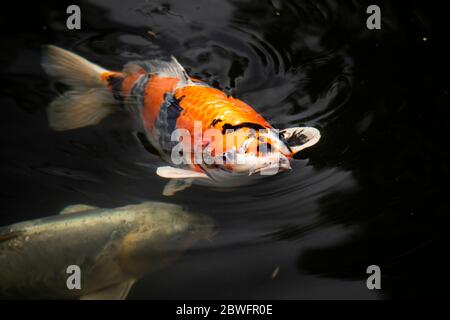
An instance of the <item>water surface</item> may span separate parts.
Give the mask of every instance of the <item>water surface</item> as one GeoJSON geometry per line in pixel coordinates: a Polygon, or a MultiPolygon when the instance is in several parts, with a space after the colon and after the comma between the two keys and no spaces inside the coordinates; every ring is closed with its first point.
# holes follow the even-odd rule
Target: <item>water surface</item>
{"type": "Polygon", "coordinates": [[[347,298],[358,299],[407,298],[437,295],[446,257],[444,222],[449,206],[440,183],[449,181],[448,153],[434,137],[444,132],[442,107],[448,100],[446,89],[433,86],[431,72],[431,20],[424,6],[407,2],[379,1],[382,11],[382,30],[371,31],[365,28],[367,1],[145,1],[139,0],[119,1],[94,0],[81,2],[82,30],[66,30],[66,3],[39,6],[28,25],[15,21],[2,31],[1,75],[0,100],[2,108],[0,143],[2,150],[0,174],[1,225],[56,214],[67,205],[81,203],[110,208],[150,200],[168,201],[184,205],[192,211],[210,215],[217,221],[218,233],[211,243],[199,243],[174,265],[140,280],[131,291],[130,299],[166,298],[252,298],[275,299],[347,298]],[[291,172],[271,177],[256,185],[220,189],[195,186],[170,198],[160,195],[166,180],[155,176],[155,169],[163,164],[157,154],[143,146],[127,117],[115,114],[97,126],[66,132],[54,132],[48,128],[45,109],[49,102],[66,89],[46,76],[40,66],[40,45],[51,43],[74,51],[106,68],[118,70],[128,61],[174,56],[185,66],[189,74],[249,103],[276,127],[313,126],[321,129],[322,139],[318,145],[302,153],[295,161],[291,172]],[[380,265],[382,272],[382,290],[372,292],[365,287],[366,269],[371,264],[380,265]]]}

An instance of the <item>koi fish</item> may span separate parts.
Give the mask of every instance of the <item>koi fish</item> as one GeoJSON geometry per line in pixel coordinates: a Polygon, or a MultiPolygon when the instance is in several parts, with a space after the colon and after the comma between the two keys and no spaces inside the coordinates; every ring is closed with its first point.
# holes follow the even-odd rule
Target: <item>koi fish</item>
{"type": "Polygon", "coordinates": [[[125,109],[134,117],[139,127],[151,144],[171,166],[159,166],[156,172],[160,177],[172,179],[165,188],[163,194],[170,195],[189,186],[194,179],[211,181],[221,184],[225,179],[258,174],[265,175],[290,170],[290,161],[296,153],[317,143],[320,138],[320,131],[311,127],[302,127],[290,128],[278,131],[265,119],[249,105],[197,79],[191,78],[173,56],[170,61],[156,60],[127,62],[122,71],[109,71],[69,51],[53,46],[48,46],[45,51],[42,65],[46,72],[71,88],[63,95],[55,99],[48,108],[49,125],[56,130],[69,130],[96,124],[115,111],[125,109]]]}
{"type": "Polygon", "coordinates": [[[60,215],[22,222],[0,228],[0,297],[11,298],[34,298],[125,299],[134,283],[145,274],[162,268],[172,263],[187,249],[198,240],[211,238],[213,233],[213,221],[209,217],[188,212],[177,205],[155,202],[147,202],[140,204],[111,209],[102,209],[84,205],[75,205],[65,208],[60,215]],[[67,271],[69,266],[79,266],[81,285],[78,289],[70,290],[67,285],[70,275],[67,271]]]}

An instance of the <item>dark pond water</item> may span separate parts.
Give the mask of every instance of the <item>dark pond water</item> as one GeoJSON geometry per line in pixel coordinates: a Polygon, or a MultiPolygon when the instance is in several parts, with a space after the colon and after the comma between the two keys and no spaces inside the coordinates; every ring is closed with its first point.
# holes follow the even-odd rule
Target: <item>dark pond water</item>
{"type": "Polygon", "coordinates": [[[30,8],[26,21],[20,19],[21,7],[2,12],[10,18],[3,21],[2,33],[0,103],[1,107],[0,144],[2,151],[0,174],[0,225],[56,214],[66,205],[81,203],[110,208],[150,200],[168,201],[184,205],[193,211],[210,215],[216,220],[219,232],[211,243],[198,243],[175,264],[141,279],[131,291],[130,299],[164,298],[262,298],[267,299],[330,298],[374,299],[428,297],[440,294],[446,269],[448,231],[443,219],[449,214],[448,191],[441,186],[449,181],[449,155],[439,138],[444,132],[444,105],[448,106],[447,88],[433,83],[431,19],[426,6],[407,1],[377,1],[382,11],[382,30],[370,31],[365,26],[369,1],[146,1],[138,0],[118,1],[94,0],[80,3],[82,14],[82,30],[69,32],[65,27],[67,2],[30,8]],[[313,126],[322,130],[322,141],[295,160],[292,172],[271,177],[256,185],[222,190],[195,186],[170,198],[160,195],[166,181],[155,175],[155,168],[163,163],[157,155],[146,150],[135,136],[127,117],[113,116],[98,126],[65,132],[54,132],[48,128],[45,107],[63,89],[44,74],[40,66],[40,46],[46,43],[55,44],[74,51],[106,68],[119,70],[129,60],[176,56],[191,74],[249,103],[276,127],[313,126]],[[382,290],[369,291],[366,286],[366,267],[372,264],[380,265],[382,273],[382,290]],[[271,274],[278,268],[278,274],[273,280],[271,274]]]}

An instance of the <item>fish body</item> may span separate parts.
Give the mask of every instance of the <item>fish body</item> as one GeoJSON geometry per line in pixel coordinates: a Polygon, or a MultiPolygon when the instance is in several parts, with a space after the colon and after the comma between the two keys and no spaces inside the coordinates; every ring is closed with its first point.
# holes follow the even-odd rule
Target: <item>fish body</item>
{"type": "Polygon", "coordinates": [[[318,129],[308,127],[300,128],[291,128],[278,131],[265,119],[249,105],[197,79],[192,79],[174,57],[170,61],[154,60],[129,62],[120,73],[106,70],[70,52],[54,46],[49,46],[44,57],[43,67],[48,73],[73,88],[51,104],[48,112],[50,125],[57,130],[67,130],[95,124],[115,110],[122,108],[130,112],[149,141],[172,166],[158,168],[157,173],[162,177],[176,179],[207,179],[217,181],[226,176],[239,176],[257,174],[273,174],[291,169],[289,162],[293,155],[303,149],[313,145],[321,138],[318,129]]]}
{"type": "Polygon", "coordinates": [[[8,298],[71,298],[102,299],[118,299],[125,298],[134,281],[144,274],[164,267],[170,264],[197,240],[211,238],[213,223],[208,217],[192,214],[175,205],[155,202],[148,202],[114,209],[101,209],[82,206],[69,207],[60,215],[20,223],[0,228],[0,296],[8,298]],[[67,268],[72,265],[80,266],[81,274],[81,289],[69,290],[67,286],[68,273],[67,268]]]}

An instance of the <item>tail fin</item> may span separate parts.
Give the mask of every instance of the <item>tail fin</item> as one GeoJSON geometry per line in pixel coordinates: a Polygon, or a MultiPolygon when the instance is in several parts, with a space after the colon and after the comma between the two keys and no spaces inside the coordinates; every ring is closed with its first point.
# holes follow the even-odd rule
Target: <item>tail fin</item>
{"type": "Polygon", "coordinates": [[[54,100],[50,105],[48,111],[49,126],[56,130],[60,131],[74,129],[99,123],[103,119],[111,113],[118,109],[117,104],[113,96],[107,89],[107,85],[104,79],[108,71],[71,52],[55,46],[50,45],[45,48],[43,56],[42,65],[46,72],[71,88],[72,89],[54,100]]]}

